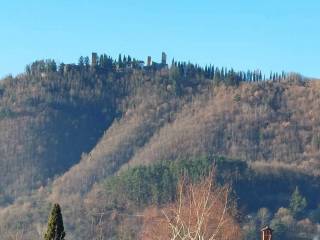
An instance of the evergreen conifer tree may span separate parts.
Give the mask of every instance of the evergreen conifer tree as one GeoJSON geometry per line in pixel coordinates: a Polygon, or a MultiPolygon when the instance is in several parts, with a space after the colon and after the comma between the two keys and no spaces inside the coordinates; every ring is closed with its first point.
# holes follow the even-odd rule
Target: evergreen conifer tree
{"type": "Polygon", "coordinates": [[[118,64],[120,68],[121,67],[123,66],[122,62],[122,58],[121,54],[119,54],[118,60],[118,64]]]}
{"type": "Polygon", "coordinates": [[[61,209],[59,204],[54,204],[51,213],[49,217],[48,222],[47,232],[45,233],[44,240],[64,240],[65,238],[65,234],[61,209]]]}
{"type": "Polygon", "coordinates": [[[84,64],[86,68],[89,68],[90,64],[90,61],[88,56],[87,55],[84,59],[84,64]]]}
{"type": "Polygon", "coordinates": [[[290,206],[289,207],[292,213],[295,217],[299,217],[303,212],[305,209],[307,205],[307,203],[306,198],[302,196],[298,188],[297,186],[291,197],[290,204],[290,206]]]}
{"type": "Polygon", "coordinates": [[[84,57],[82,56],[80,56],[78,63],[79,67],[82,68],[83,68],[84,64],[84,57]]]}

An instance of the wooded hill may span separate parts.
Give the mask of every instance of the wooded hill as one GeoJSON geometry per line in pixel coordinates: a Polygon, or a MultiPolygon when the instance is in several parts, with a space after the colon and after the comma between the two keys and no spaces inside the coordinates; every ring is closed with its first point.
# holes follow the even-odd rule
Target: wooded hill
{"type": "Polygon", "coordinates": [[[170,66],[143,68],[137,64],[137,60],[125,56],[115,60],[103,54],[94,66],[90,65],[87,58],[80,58],[79,64],[57,66],[53,60],[38,61],[26,67],[26,72],[16,77],[6,77],[0,84],[0,234],[9,238],[10,233],[23,230],[25,239],[34,239],[41,235],[47,216],[48,207],[51,202],[60,202],[64,213],[68,239],[84,239],[97,237],[102,226],[115,224],[114,231],[104,227],[106,236],[119,238],[123,231],[128,231],[128,235],[135,232],[130,226],[139,226],[136,220],[107,214],[101,219],[97,214],[101,212],[124,214],[135,214],[151,204],[162,204],[174,198],[174,191],[177,174],[182,169],[189,169],[190,175],[205,171],[220,158],[218,168],[221,181],[234,181],[234,190],[244,215],[267,206],[272,212],[288,204],[291,194],[297,185],[308,199],[308,211],[313,211],[319,203],[320,149],[320,83],[316,80],[306,79],[297,74],[272,73],[266,78],[258,71],[238,71],[210,66],[202,67],[188,63],[173,62],[170,66]],[[135,167],[142,165],[163,169],[158,171],[141,168],[137,176],[135,167]],[[132,183],[137,183],[145,192],[138,192],[132,183]],[[140,181],[149,176],[147,185],[140,181]],[[125,230],[120,226],[129,226],[125,230]]]}

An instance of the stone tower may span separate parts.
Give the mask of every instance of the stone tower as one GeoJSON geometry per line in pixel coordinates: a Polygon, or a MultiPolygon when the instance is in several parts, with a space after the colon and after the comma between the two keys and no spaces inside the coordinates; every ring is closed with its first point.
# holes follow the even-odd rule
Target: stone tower
{"type": "Polygon", "coordinates": [[[91,66],[94,67],[97,65],[97,60],[98,56],[96,52],[92,52],[91,66]]]}
{"type": "Polygon", "coordinates": [[[161,57],[162,60],[161,61],[162,65],[166,65],[167,57],[167,56],[165,52],[162,52],[162,59],[161,57]]]}
{"type": "Polygon", "coordinates": [[[148,56],[147,61],[147,66],[150,67],[151,65],[151,56],[148,56]]]}

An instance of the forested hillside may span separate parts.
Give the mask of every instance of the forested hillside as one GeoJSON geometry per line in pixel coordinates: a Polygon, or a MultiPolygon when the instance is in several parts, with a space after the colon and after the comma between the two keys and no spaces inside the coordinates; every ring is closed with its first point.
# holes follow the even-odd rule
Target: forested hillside
{"type": "Polygon", "coordinates": [[[104,55],[89,63],[89,57],[81,57],[78,64],[62,64],[58,67],[53,60],[37,61],[27,66],[25,73],[15,77],[8,76],[0,82],[0,233],[7,240],[14,233],[21,233],[24,239],[41,239],[51,203],[59,202],[62,206],[68,239],[96,239],[103,236],[107,239],[137,239],[143,219],[137,217],[150,205],[161,206],[175,200],[178,177],[185,173],[194,180],[216,167],[218,182],[231,184],[240,214],[239,221],[248,239],[255,239],[260,226],[270,224],[278,230],[278,239],[291,239],[290,230],[295,229],[294,235],[309,239],[318,233],[316,225],[320,222],[319,206],[320,200],[320,84],[317,80],[307,79],[298,74],[272,73],[266,77],[259,71],[239,71],[211,66],[201,67],[195,64],[172,61],[170,66],[165,62],[142,66],[141,62],[129,56],[121,56],[116,60],[104,55]],[[298,212],[294,212],[289,200],[296,187],[307,200],[308,205],[298,212]]]}

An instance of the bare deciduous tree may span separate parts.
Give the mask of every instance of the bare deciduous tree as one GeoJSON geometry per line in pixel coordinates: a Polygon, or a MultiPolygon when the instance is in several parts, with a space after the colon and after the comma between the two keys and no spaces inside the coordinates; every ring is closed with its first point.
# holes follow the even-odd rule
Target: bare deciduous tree
{"type": "Polygon", "coordinates": [[[178,189],[177,200],[173,203],[166,206],[160,209],[154,207],[146,210],[144,219],[144,223],[141,234],[141,239],[174,240],[236,240],[241,239],[241,231],[239,226],[235,219],[235,207],[230,198],[230,188],[226,186],[219,187],[213,180],[213,174],[212,174],[199,183],[193,184],[194,183],[186,184],[183,178],[178,185],[178,189]]]}

